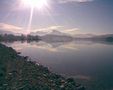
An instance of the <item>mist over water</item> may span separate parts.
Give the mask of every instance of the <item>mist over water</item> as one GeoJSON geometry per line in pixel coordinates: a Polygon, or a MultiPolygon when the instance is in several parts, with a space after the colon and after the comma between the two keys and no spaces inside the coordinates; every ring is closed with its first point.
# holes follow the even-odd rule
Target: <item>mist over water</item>
{"type": "Polygon", "coordinates": [[[4,43],[6,45],[11,47],[15,49],[16,51],[21,52],[21,55],[28,56],[32,59],[31,60],[35,61],[47,67],[53,72],[64,75],[66,76],[75,78],[78,82],[83,84],[83,85],[87,87],[88,90],[112,90],[113,88],[113,43],[111,42],[103,42],[83,41],[79,41],[61,42],[46,42],[41,41],[37,42],[22,42],[4,43]]]}

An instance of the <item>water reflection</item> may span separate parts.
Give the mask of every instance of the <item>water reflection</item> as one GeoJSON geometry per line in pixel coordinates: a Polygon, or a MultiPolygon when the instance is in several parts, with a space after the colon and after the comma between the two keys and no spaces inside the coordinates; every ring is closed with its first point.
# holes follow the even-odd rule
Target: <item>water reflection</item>
{"type": "Polygon", "coordinates": [[[22,52],[22,55],[26,55],[32,58],[32,60],[34,60],[48,67],[49,67],[50,70],[56,73],[58,73],[64,75],[73,77],[79,82],[85,84],[85,86],[87,86],[88,90],[112,90],[113,86],[113,55],[112,57],[113,51],[113,44],[112,42],[98,41],[88,41],[78,40],[80,41],[62,42],[45,42],[41,41],[37,42],[19,42],[7,43],[3,43],[5,44],[12,47],[18,51],[22,52]]]}
{"type": "Polygon", "coordinates": [[[50,51],[59,51],[60,49],[58,48],[61,48],[75,50],[79,49],[81,46],[90,45],[98,44],[113,45],[113,43],[109,42],[101,41],[95,41],[97,42],[93,41],[89,41],[88,39],[88,41],[84,40],[86,41],[82,40],[76,40],[78,41],[64,42],[42,42],[44,41],[34,42],[36,41],[28,42],[24,41],[24,42],[19,41],[13,42],[4,42],[3,44],[10,46],[17,50],[21,50],[21,49],[29,47],[33,47],[43,49],[50,51]]]}

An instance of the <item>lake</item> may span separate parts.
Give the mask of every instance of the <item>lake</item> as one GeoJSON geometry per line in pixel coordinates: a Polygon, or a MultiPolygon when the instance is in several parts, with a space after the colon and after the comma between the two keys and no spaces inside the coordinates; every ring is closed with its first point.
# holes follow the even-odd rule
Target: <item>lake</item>
{"type": "Polygon", "coordinates": [[[67,77],[73,77],[79,83],[83,84],[86,88],[86,90],[113,90],[113,43],[107,42],[101,42],[85,41],[81,41],[77,40],[79,41],[65,42],[45,42],[41,41],[37,42],[22,42],[4,43],[4,44],[13,48],[17,51],[21,52],[21,55],[28,56],[34,61],[38,62],[38,63],[43,65],[49,68],[52,72],[57,73],[63,75],[67,77]]]}

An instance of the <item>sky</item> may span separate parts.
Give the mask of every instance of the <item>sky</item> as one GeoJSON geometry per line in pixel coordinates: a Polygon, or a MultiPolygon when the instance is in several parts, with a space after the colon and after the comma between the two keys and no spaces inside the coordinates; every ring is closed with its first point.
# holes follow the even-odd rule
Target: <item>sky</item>
{"type": "Polygon", "coordinates": [[[22,0],[0,0],[0,31],[5,32],[23,33],[32,32],[36,33],[40,32],[47,33],[53,31],[51,30],[56,30],[70,34],[74,35],[77,34],[81,34],[85,33],[92,34],[109,34],[113,33],[113,0],[45,0],[47,1],[47,5],[42,7],[43,8],[38,9],[34,7],[31,18],[30,20],[31,10],[30,6],[26,6],[22,4],[22,0]]]}

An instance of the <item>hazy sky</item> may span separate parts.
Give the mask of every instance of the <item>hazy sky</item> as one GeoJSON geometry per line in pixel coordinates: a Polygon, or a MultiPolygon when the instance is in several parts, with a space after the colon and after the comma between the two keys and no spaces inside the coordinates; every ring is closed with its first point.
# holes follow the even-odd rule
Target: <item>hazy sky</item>
{"type": "MultiPolygon", "coordinates": [[[[47,31],[47,32],[52,29],[55,29],[60,31],[64,31],[68,33],[94,33],[98,34],[105,33],[113,33],[113,0],[48,0],[48,6],[44,7],[39,10],[40,9],[35,8],[34,11],[32,19],[31,27],[31,31],[47,31]]],[[[0,30],[3,30],[17,32],[26,32],[29,23],[30,13],[30,8],[25,6],[21,5],[21,0],[0,0],[0,30]]]]}

